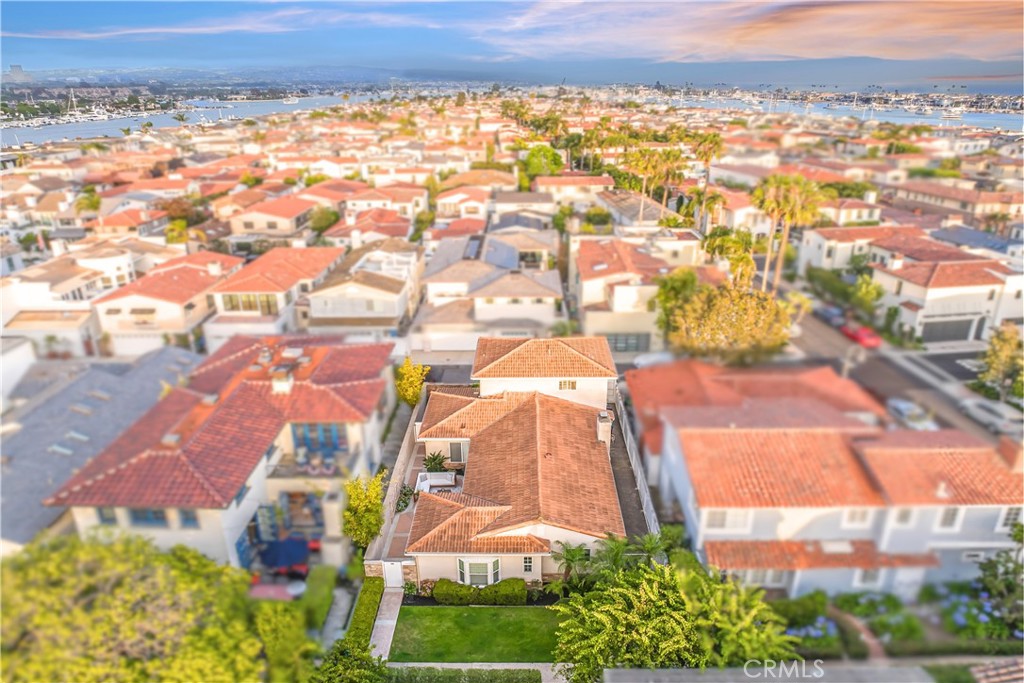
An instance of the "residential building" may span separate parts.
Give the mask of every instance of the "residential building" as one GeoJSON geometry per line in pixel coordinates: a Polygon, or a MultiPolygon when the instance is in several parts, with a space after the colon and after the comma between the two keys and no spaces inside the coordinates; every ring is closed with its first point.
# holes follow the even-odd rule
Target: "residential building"
{"type": "Polygon", "coordinates": [[[396,211],[388,209],[372,209],[353,216],[348,216],[344,222],[340,222],[322,233],[325,240],[331,246],[359,248],[368,243],[395,238],[405,240],[410,237],[412,230],[412,220],[402,216],[396,211]]]}
{"type": "Polygon", "coordinates": [[[1024,215],[1024,192],[999,192],[960,188],[937,182],[921,180],[912,180],[894,188],[893,205],[900,208],[919,208],[930,213],[955,211],[964,214],[972,225],[979,226],[983,224],[986,216],[993,214],[1007,214],[1011,221],[1020,221],[1024,215]]]}
{"type": "Polygon", "coordinates": [[[307,294],[301,296],[297,304],[299,330],[317,334],[346,334],[350,339],[357,335],[379,340],[404,336],[416,312],[420,299],[420,280],[423,270],[423,249],[398,238],[387,238],[350,251],[339,266],[307,294]]]}
{"type": "Polygon", "coordinates": [[[570,206],[577,210],[585,211],[596,203],[596,195],[601,192],[613,189],[615,185],[614,179],[606,175],[596,176],[583,174],[579,175],[539,176],[534,179],[533,186],[535,191],[550,194],[557,206],[570,206]]]}
{"type": "Polygon", "coordinates": [[[230,216],[230,221],[233,243],[250,243],[260,240],[268,240],[273,242],[306,243],[310,235],[309,225],[313,211],[319,204],[315,202],[293,197],[281,197],[260,202],[230,216]]]}
{"type": "Polygon", "coordinates": [[[215,316],[202,325],[207,347],[212,354],[233,335],[271,336],[294,331],[298,328],[294,309],[297,298],[314,290],[343,259],[345,252],[343,248],[326,247],[292,248],[281,247],[272,249],[216,285],[210,294],[213,298],[212,305],[216,310],[215,316]]]}
{"type": "Polygon", "coordinates": [[[800,275],[806,275],[808,266],[832,270],[844,270],[850,267],[852,257],[857,256],[867,260],[871,243],[877,240],[899,235],[921,237],[925,236],[925,231],[915,226],[895,225],[875,226],[824,228],[804,230],[798,252],[797,268],[800,275]]]}
{"type": "Polygon", "coordinates": [[[203,350],[202,325],[213,312],[208,296],[215,285],[241,269],[244,259],[207,250],[173,259],[152,269],[145,275],[92,302],[102,334],[101,344],[106,352],[119,356],[138,356],[171,344],[195,350],[203,350]]]}
{"type": "Polygon", "coordinates": [[[381,433],[394,400],[390,344],[346,345],[300,338],[236,338],[192,372],[188,386],[175,388],[59,488],[45,504],[69,509],[79,535],[100,527],[120,529],[145,536],[164,549],[181,543],[225,564],[247,568],[257,567],[258,546],[296,535],[320,542],[323,562],[338,567],[347,561],[349,544],[340,527],[344,498],[342,486],[347,477],[375,472],[380,462],[381,433]]]}
{"type": "MultiPolygon", "coordinates": [[[[41,533],[61,533],[73,522],[63,509],[42,504],[78,469],[86,466],[159,401],[163,386],[176,384],[199,364],[201,357],[189,351],[174,347],[166,347],[137,359],[129,365],[119,364],[115,373],[108,364],[95,364],[64,374],[52,373],[52,383],[42,385],[36,376],[30,385],[20,386],[9,373],[16,361],[8,355],[8,346],[19,342],[18,338],[4,337],[3,342],[4,393],[10,392],[11,411],[5,415],[2,464],[4,492],[0,502],[0,554],[5,556],[15,553],[41,533]]],[[[18,348],[31,350],[31,344],[21,343],[18,348]]]]}

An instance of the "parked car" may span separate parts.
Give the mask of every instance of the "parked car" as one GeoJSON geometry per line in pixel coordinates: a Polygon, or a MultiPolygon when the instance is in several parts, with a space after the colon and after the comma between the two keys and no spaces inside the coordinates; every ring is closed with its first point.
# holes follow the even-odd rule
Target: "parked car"
{"type": "Polygon", "coordinates": [[[912,401],[899,398],[891,398],[886,401],[887,412],[902,425],[909,429],[919,431],[934,431],[939,430],[939,426],[922,408],[912,401]]]}
{"type": "Polygon", "coordinates": [[[669,363],[675,359],[674,354],[668,351],[662,351],[660,352],[652,352],[641,354],[635,357],[633,363],[635,368],[642,368],[669,363]]]}
{"type": "Polygon", "coordinates": [[[845,313],[843,309],[837,306],[829,305],[820,305],[813,310],[813,315],[832,327],[838,327],[844,324],[846,320],[845,313]]]}
{"type": "Polygon", "coordinates": [[[960,401],[959,406],[961,411],[994,433],[1005,434],[1016,434],[1021,431],[1022,423],[1022,414],[1011,406],[985,398],[970,398],[960,401]]]}
{"type": "Polygon", "coordinates": [[[844,324],[839,329],[844,335],[864,348],[873,349],[880,347],[883,339],[869,327],[844,324]]]}

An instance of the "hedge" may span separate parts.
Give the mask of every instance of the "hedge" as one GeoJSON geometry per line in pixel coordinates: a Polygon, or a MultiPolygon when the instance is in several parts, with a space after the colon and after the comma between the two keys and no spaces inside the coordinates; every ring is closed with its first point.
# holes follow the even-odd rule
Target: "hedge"
{"type": "Polygon", "coordinates": [[[459,606],[472,605],[525,605],[527,600],[527,592],[525,580],[518,578],[510,578],[482,588],[457,583],[447,579],[439,579],[433,588],[432,595],[438,604],[459,606]]]}
{"type": "Polygon", "coordinates": [[[781,617],[786,620],[788,626],[796,628],[808,626],[814,623],[819,616],[825,615],[828,603],[827,595],[822,591],[818,590],[807,594],[799,598],[771,600],[768,605],[781,617]]]}
{"type": "Polygon", "coordinates": [[[1007,655],[1020,656],[1022,648],[1022,642],[1018,640],[1005,641],[993,640],[975,640],[957,639],[946,641],[893,641],[884,646],[887,654],[894,657],[902,657],[940,655],[1007,655]]]}
{"type": "Polygon", "coordinates": [[[437,602],[442,605],[450,605],[463,606],[473,604],[478,598],[479,589],[476,587],[462,584],[446,579],[439,579],[435,585],[433,590],[432,595],[437,602]]]}
{"type": "Polygon", "coordinates": [[[527,591],[525,579],[520,578],[509,578],[488,586],[481,588],[478,595],[478,604],[485,605],[525,605],[527,601],[527,591]]]}
{"type": "Polygon", "coordinates": [[[352,646],[362,649],[369,648],[370,641],[378,609],[384,590],[384,579],[379,577],[368,577],[364,581],[355,606],[345,637],[352,646]]]}
{"type": "Polygon", "coordinates": [[[306,589],[299,601],[305,613],[308,628],[319,630],[324,624],[333,601],[333,591],[336,581],[337,571],[329,565],[317,565],[311,569],[306,582],[306,589]]]}
{"type": "Polygon", "coordinates": [[[542,679],[540,671],[535,669],[457,669],[426,667],[389,667],[387,671],[387,683],[540,683],[542,679]]]}
{"type": "Polygon", "coordinates": [[[840,633],[840,637],[842,641],[848,656],[852,659],[862,660],[868,657],[868,648],[861,638],[860,632],[855,625],[851,622],[849,617],[845,615],[837,614],[834,619],[840,633]]]}

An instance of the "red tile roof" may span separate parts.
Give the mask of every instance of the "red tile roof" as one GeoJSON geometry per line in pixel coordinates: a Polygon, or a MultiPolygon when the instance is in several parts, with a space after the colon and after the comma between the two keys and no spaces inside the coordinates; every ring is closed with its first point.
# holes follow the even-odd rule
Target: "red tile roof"
{"type": "Polygon", "coordinates": [[[389,362],[390,344],[354,346],[307,346],[303,341],[278,338],[247,346],[236,343],[229,354],[211,358],[196,372],[201,379],[186,389],[176,388],[101,453],[87,463],[45,504],[76,506],[226,508],[256,468],[263,465],[265,453],[290,422],[363,423],[373,413],[384,394],[386,382],[380,375],[389,362]],[[289,392],[273,393],[271,376],[288,363],[294,381],[289,392]],[[310,361],[303,364],[283,354],[287,348],[295,348],[310,361]],[[260,351],[266,345],[271,350],[269,363],[258,363],[260,351]],[[204,400],[204,393],[217,393],[217,400],[211,403],[204,400]],[[217,372],[220,367],[231,367],[233,374],[217,372]],[[175,434],[175,441],[164,440],[166,434],[175,434]]]}
{"type": "Polygon", "coordinates": [[[318,208],[318,203],[293,197],[282,197],[276,199],[272,199],[249,206],[243,213],[248,214],[264,214],[289,219],[293,219],[308,211],[318,208]]]}
{"type": "Polygon", "coordinates": [[[473,379],[495,378],[564,377],[568,378],[589,377],[618,378],[618,373],[605,337],[571,337],[551,339],[517,339],[482,337],[478,342],[471,375],[473,379]]]}
{"type": "Polygon", "coordinates": [[[819,228],[809,232],[819,235],[829,241],[844,243],[859,241],[865,241],[880,240],[899,235],[918,237],[925,237],[925,231],[916,226],[893,226],[844,227],[828,228],[819,228]]]}
{"type": "Polygon", "coordinates": [[[239,267],[245,262],[242,258],[207,251],[203,251],[170,260],[152,269],[144,276],[119,288],[113,292],[96,300],[96,303],[103,303],[129,296],[141,296],[179,304],[184,304],[196,296],[210,289],[234,269],[239,267]],[[215,275],[211,273],[209,267],[213,262],[221,266],[221,274],[215,275]]]}
{"type": "Polygon", "coordinates": [[[637,276],[647,283],[657,276],[669,273],[672,269],[666,261],[653,256],[641,245],[636,245],[616,239],[606,240],[585,240],[580,242],[577,258],[577,267],[581,281],[600,279],[616,275],[629,274],[637,276]]]}
{"type": "Polygon", "coordinates": [[[887,500],[893,505],[988,505],[995,506],[1024,504],[1021,476],[1012,474],[1004,460],[991,444],[964,433],[951,430],[932,432],[892,432],[876,439],[854,442],[854,446],[873,475],[887,500]]]}
{"type": "Polygon", "coordinates": [[[136,227],[146,224],[156,222],[167,216],[167,212],[156,210],[127,209],[123,211],[92,220],[88,221],[84,227],[103,227],[107,228],[118,227],[136,227]]]}
{"type": "Polygon", "coordinates": [[[998,286],[1005,282],[1005,276],[1013,274],[1012,270],[995,260],[979,260],[959,262],[923,262],[905,263],[899,268],[884,267],[877,264],[871,264],[875,269],[902,280],[928,288],[950,288],[993,285],[998,286]]]}
{"type": "Polygon", "coordinates": [[[280,293],[291,289],[303,280],[314,280],[333,268],[344,256],[345,248],[323,247],[299,248],[279,247],[268,251],[221,283],[213,290],[218,293],[280,293]]]}
{"type": "Polygon", "coordinates": [[[891,554],[879,552],[873,541],[868,540],[832,541],[803,540],[723,541],[705,541],[704,546],[708,565],[724,570],[764,569],[769,570],[842,569],[852,568],[873,569],[896,567],[938,567],[938,559],[933,553],[911,554],[891,554]]]}

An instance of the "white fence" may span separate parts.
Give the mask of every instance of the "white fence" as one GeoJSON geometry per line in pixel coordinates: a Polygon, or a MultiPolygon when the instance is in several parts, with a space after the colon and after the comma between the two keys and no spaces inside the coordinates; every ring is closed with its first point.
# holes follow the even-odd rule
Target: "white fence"
{"type": "Polygon", "coordinates": [[[660,526],[651,496],[639,451],[630,420],[622,399],[621,393],[616,390],[615,395],[616,410],[623,435],[629,460],[634,476],[642,507],[649,531],[656,534],[660,531],[660,526]]]}

